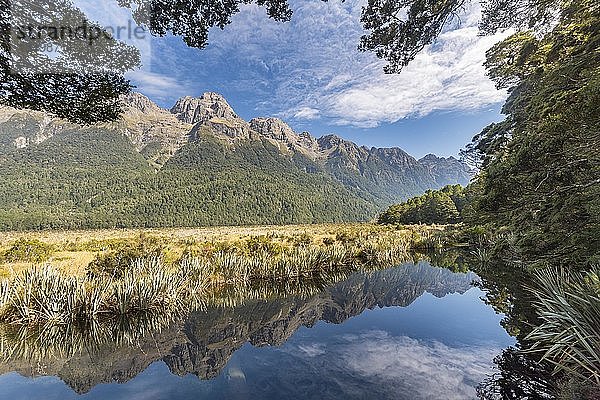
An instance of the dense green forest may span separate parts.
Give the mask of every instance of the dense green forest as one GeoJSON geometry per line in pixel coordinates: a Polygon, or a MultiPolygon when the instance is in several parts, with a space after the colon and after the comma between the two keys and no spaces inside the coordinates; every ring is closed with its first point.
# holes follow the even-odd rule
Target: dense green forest
{"type": "Polygon", "coordinates": [[[0,158],[0,229],[7,230],[103,228],[306,223],[367,220],[378,211],[372,201],[359,197],[322,172],[305,173],[307,160],[282,157],[276,148],[266,141],[254,141],[236,145],[221,142],[216,138],[208,136],[201,141],[188,145],[157,172],[133,147],[125,136],[109,130],[90,128],[62,133],[28,149],[14,149],[0,158]]]}
{"type": "Polygon", "coordinates": [[[437,191],[432,190],[428,190],[424,195],[412,198],[402,203],[392,206],[385,212],[379,216],[378,222],[385,224],[451,224],[461,222],[461,214],[466,204],[466,196],[464,188],[459,185],[449,185],[437,191]]]}
{"type": "Polygon", "coordinates": [[[457,205],[449,187],[392,207],[379,218],[382,223],[453,223],[461,220],[471,226],[485,226],[491,231],[505,230],[512,233],[510,242],[506,243],[521,259],[542,265],[589,265],[600,260],[600,103],[600,7],[597,2],[585,0],[565,3],[560,10],[560,22],[543,36],[526,30],[512,35],[488,51],[486,67],[498,86],[509,90],[510,95],[502,110],[506,117],[505,121],[487,126],[466,148],[462,156],[479,167],[479,173],[457,205]]]}
{"type": "Polygon", "coordinates": [[[208,118],[187,124],[177,118],[184,116],[160,108],[142,94],[131,95],[124,119],[111,124],[78,125],[40,113],[2,109],[0,119],[0,230],[21,230],[146,227],[169,227],[366,221],[371,219],[388,204],[445,184],[469,181],[471,172],[468,166],[453,158],[439,158],[433,155],[417,160],[398,148],[384,149],[362,147],[332,134],[318,139],[306,134],[304,147],[297,143],[303,139],[282,121],[266,118],[260,133],[237,116],[222,96],[210,93],[198,99],[186,98],[177,103],[183,110],[187,107],[209,114],[208,118]],[[283,129],[285,135],[277,137],[277,129],[283,129]]]}
{"type": "Polygon", "coordinates": [[[498,44],[488,52],[487,69],[499,87],[509,88],[510,96],[503,109],[507,117],[503,122],[490,126],[474,139],[467,152],[481,159],[481,174],[472,187],[476,194],[474,204],[475,213],[472,223],[489,224],[496,227],[507,227],[516,234],[514,243],[522,258],[544,264],[585,264],[600,260],[600,102],[600,5],[594,0],[567,2],[561,13],[560,22],[542,38],[530,32],[518,33],[498,44]]]}

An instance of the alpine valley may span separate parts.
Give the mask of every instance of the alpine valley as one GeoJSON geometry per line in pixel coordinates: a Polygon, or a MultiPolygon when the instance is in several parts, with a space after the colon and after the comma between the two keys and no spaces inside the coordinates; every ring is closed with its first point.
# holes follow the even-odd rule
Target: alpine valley
{"type": "Polygon", "coordinates": [[[126,105],[122,118],[115,122],[90,126],[75,125],[39,112],[0,108],[0,230],[15,230],[106,228],[309,223],[369,220],[388,205],[449,184],[468,184],[472,173],[466,165],[453,158],[439,158],[431,154],[418,161],[399,148],[366,148],[331,134],[317,139],[306,132],[297,133],[278,118],[257,118],[248,122],[240,118],[221,95],[209,92],[199,98],[183,97],[169,110],[163,109],[141,94],[133,93],[124,98],[126,105]]]}

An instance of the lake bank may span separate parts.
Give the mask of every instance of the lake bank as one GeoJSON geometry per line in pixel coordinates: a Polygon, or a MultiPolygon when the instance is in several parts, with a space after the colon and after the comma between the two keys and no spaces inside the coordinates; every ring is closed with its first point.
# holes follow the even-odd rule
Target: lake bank
{"type": "Polygon", "coordinates": [[[188,310],[212,295],[227,288],[255,290],[257,286],[273,288],[286,288],[310,284],[318,287],[335,282],[353,272],[374,270],[421,259],[414,251],[424,251],[442,246],[447,235],[444,227],[422,226],[400,227],[386,227],[368,224],[354,225],[304,227],[303,232],[296,227],[253,229],[252,233],[265,233],[257,235],[228,230],[228,236],[213,230],[205,231],[203,236],[185,235],[181,232],[155,233],[138,232],[136,236],[115,238],[106,233],[103,239],[75,236],[53,236],[53,241],[44,242],[33,236],[15,238],[1,254],[6,265],[0,293],[0,319],[5,322],[21,324],[69,323],[121,317],[125,315],[148,313],[170,313],[188,310]]]}
{"type": "Polygon", "coordinates": [[[34,265],[48,263],[60,270],[71,275],[84,275],[87,266],[99,257],[115,251],[130,251],[137,247],[140,253],[145,252],[155,255],[158,249],[167,262],[173,262],[191,253],[209,253],[214,250],[237,249],[247,253],[266,247],[283,249],[303,245],[323,246],[349,243],[362,237],[389,236],[391,231],[396,238],[411,242],[411,247],[424,246],[423,242],[434,236],[439,236],[447,229],[443,226],[429,225],[406,226],[401,229],[368,223],[350,223],[344,224],[291,225],[285,226],[251,226],[207,228],[97,230],[77,231],[0,232],[0,276],[9,276],[29,268],[34,265]]]}

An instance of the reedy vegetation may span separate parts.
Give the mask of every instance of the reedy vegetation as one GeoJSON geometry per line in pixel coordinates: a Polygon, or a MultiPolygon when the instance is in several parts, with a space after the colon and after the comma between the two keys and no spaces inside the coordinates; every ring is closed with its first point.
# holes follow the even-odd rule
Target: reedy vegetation
{"type": "Polygon", "coordinates": [[[166,314],[183,312],[202,305],[214,296],[214,292],[230,286],[247,288],[248,293],[270,293],[259,288],[268,283],[274,287],[293,288],[307,282],[317,287],[328,282],[332,282],[352,271],[389,266],[412,259],[408,252],[415,247],[437,246],[440,242],[434,234],[387,230],[374,234],[346,237],[342,243],[316,245],[300,241],[292,247],[275,246],[264,238],[260,246],[255,246],[257,240],[250,239],[255,251],[249,251],[248,246],[240,247],[234,246],[194,256],[187,254],[174,263],[168,263],[159,255],[130,260],[126,265],[121,257],[113,258],[104,256],[101,263],[91,263],[87,276],[69,276],[48,265],[35,267],[0,282],[0,321],[21,324],[69,324],[118,318],[126,316],[161,313],[166,314]],[[116,266],[108,261],[117,259],[116,266]]]}
{"type": "Polygon", "coordinates": [[[549,362],[555,366],[555,372],[563,371],[600,385],[600,336],[598,332],[600,325],[600,268],[596,267],[589,271],[576,273],[568,272],[563,269],[546,269],[536,273],[537,285],[530,290],[537,299],[535,307],[542,322],[526,338],[534,343],[528,351],[543,354],[543,359],[549,362]]]}

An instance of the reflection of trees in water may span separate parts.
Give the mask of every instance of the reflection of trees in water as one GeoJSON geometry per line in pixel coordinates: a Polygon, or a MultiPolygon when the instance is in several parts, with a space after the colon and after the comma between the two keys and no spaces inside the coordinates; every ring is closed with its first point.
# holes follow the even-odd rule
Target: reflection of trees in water
{"type": "Polygon", "coordinates": [[[209,293],[204,298],[206,302],[209,306],[225,307],[237,307],[249,301],[258,300],[268,301],[293,296],[303,299],[307,299],[320,293],[330,286],[347,279],[356,272],[340,272],[324,273],[312,279],[295,279],[284,281],[252,281],[242,285],[229,285],[220,287],[216,290],[209,293]]]}
{"type": "Polygon", "coordinates": [[[526,288],[532,284],[532,273],[521,265],[517,265],[497,259],[483,263],[476,260],[467,254],[472,269],[477,273],[480,278],[478,285],[486,294],[484,301],[498,313],[505,314],[500,324],[510,335],[516,338],[518,343],[517,348],[508,348],[494,360],[499,371],[491,376],[479,386],[478,391],[479,397],[486,400],[505,399],[529,399],[534,400],[552,398],[556,395],[558,387],[555,382],[561,378],[551,375],[552,367],[547,363],[541,362],[540,356],[521,351],[531,345],[526,338],[535,325],[539,323],[538,317],[533,306],[534,297],[526,288]]]}
{"type": "Polygon", "coordinates": [[[512,347],[503,351],[501,355],[497,356],[494,361],[499,370],[479,385],[477,391],[479,399],[488,400],[523,400],[566,399],[581,400],[585,399],[596,400],[600,398],[600,390],[591,383],[584,382],[576,380],[563,374],[553,374],[553,364],[540,360],[540,356],[522,351],[512,347]]]}
{"type": "MultiPolygon", "coordinates": [[[[501,324],[508,333],[517,339],[517,348],[510,348],[494,359],[499,371],[480,385],[478,392],[481,399],[539,399],[554,398],[559,395],[574,398],[593,398],[594,385],[583,380],[574,373],[565,372],[565,369],[555,369],[555,363],[562,367],[568,367],[563,358],[551,360],[543,359],[544,352],[529,350],[538,346],[531,336],[532,332],[544,324],[539,315],[545,310],[539,302],[539,295],[544,292],[559,303],[564,301],[554,295],[567,289],[566,285],[552,289],[544,286],[536,276],[540,273],[521,264],[504,261],[498,258],[487,261],[483,263],[478,261],[475,254],[465,251],[459,256],[451,253],[445,256],[433,255],[428,257],[434,266],[439,259],[445,267],[456,269],[465,264],[478,274],[480,281],[476,283],[486,294],[484,301],[497,312],[505,315],[501,324]]],[[[579,324],[586,327],[587,331],[594,331],[584,319],[575,322],[577,314],[590,311],[584,303],[594,309],[592,296],[588,296],[588,300],[584,300],[577,310],[571,310],[569,316],[574,326],[579,324]]],[[[578,298],[583,294],[584,289],[578,289],[572,294],[578,298]]],[[[593,342],[594,338],[587,332],[586,341],[593,342]]],[[[595,320],[597,313],[591,313],[591,320],[595,320]]],[[[587,370],[586,379],[594,374],[587,370]]],[[[575,334],[578,329],[574,329],[571,333],[575,334]]],[[[556,319],[550,318],[554,323],[556,319]]],[[[569,295],[563,298],[568,299],[569,295]]]]}
{"type": "Polygon", "coordinates": [[[551,374],[551,369],[548,364],[540,363],[541,361],[512,347],[503,351],[501,355],[498,356],[493,360],[500,371],[491,376],[478,387],[478,396],[482,399],[507,399],[505,400],[520,399],[541,400],[554,398],[558,388],[551,374]]]}

